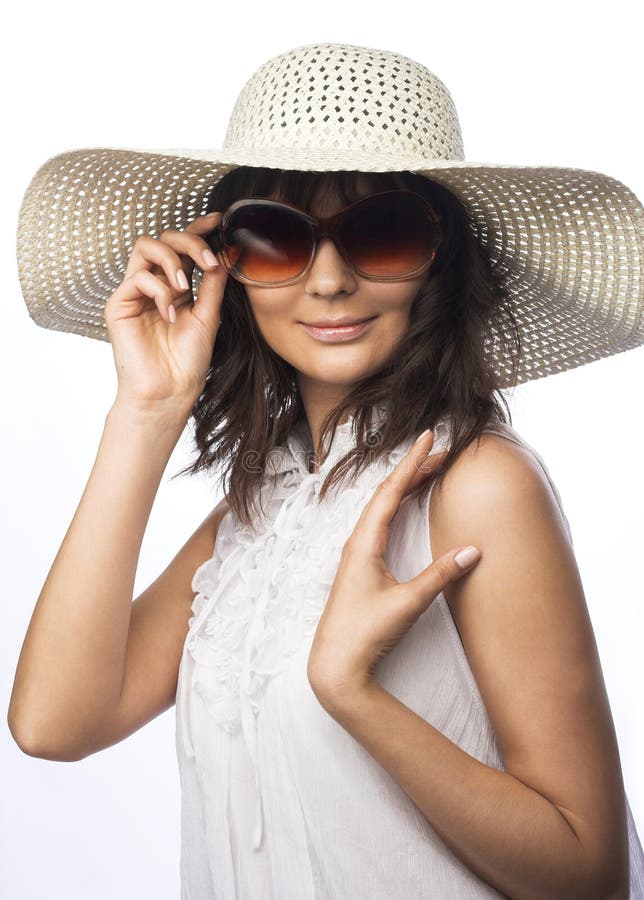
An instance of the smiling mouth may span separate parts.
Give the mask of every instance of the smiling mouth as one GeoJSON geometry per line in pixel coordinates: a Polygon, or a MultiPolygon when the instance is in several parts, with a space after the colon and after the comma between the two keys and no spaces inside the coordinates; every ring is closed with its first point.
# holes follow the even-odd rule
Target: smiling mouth
{"type": "Polygon", "coordinates": [[[375,316],[356,324],[340,326],[312,326],[305,323],[300,323],[308,334],[315,340],[320,342],[333,343],[348,341],[359,338],[370,329],[370,326],[377,316],[375,316]]]}

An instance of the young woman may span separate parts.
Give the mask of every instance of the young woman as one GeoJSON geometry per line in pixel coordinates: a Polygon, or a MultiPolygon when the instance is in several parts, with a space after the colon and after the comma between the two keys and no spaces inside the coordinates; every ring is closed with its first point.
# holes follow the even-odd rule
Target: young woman
{"type": "Polygon", "coordinates": [[[78,150],[48,160],[27,190],[19,227],[19,265],[25,300],[38,324],[111,340],[119,385],[85,493],[39,597],[19,661],[9,716],[14,737],[27,754],[78,760],[122,740],[177,701],[177,747],[182,787],[182,896],[194,900],[241,898],[605,898],[644,897],[644,858],[623,786],[616,737],[568,525],[558,493],[540,456],[512,428],[502,389],[642,344],[642,297],[631,287],[640,260],[642,207],[626,186],[593,172],[478,165],[464,161],[457,115],[445,86],[421,64],[387,51],[323,43],[285,53],[261,67],[239,94],[222,151],[78,150]],[[217,470],[225,495],[157,580],[130,603],[142,537],[168,457],[191,416],[199,455],[188,471],[217,470]],[[75,240],[78,275],[57,276],[75,240]],[[42,227],[44,207],[55,212],[51,227],[42,227]]]}

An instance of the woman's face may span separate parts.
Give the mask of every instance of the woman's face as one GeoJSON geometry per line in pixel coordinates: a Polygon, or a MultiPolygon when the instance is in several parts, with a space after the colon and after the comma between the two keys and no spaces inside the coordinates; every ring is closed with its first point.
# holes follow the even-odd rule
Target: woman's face
{"type": "MultiPolygon", "coordinates": [[[[304,277],[294,284],[272,288],[244,285],[259,330],[272,350],[295,368],[300,388],[306,394],[308,388],[318,392],[326,387],[334,396],[340,396],[357,382],[375,373],[384,366],[407,331],[412,304],[429,273],[424,272],[414,279],[396,282],[376,282],[365,279],[354,273],[328,237],[320,242],[310,269],[304,277]],[[302,323],[341,318],[372,319],[365,331],[350,340],[326,342],[308,332],[302,323]]],[[[347,205],[330,196],[322,206],[315,199],[310,210],[315,216],[331,216],[347,205]]],[[[360,176],[359,187],[361,198],[375,192],[367,176],[360,176]]]]}

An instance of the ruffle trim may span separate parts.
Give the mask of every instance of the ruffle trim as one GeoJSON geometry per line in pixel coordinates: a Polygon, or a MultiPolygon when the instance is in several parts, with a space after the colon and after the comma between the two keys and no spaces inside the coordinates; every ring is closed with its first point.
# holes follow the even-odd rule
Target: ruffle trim
{"type": "MultiPolygon", "coordinates": [[[[355,483],[334,494],[331,502],[318,504],[317,493],[330,468],[355,445],[351,419],[336,429],[332,447],[318,474],[306,470],[303,435],[291,434],[279,459],[280,469],[272,498],[271,524],[258,536],[227,513],[220,525],[212,556],[195,571],[191,585],[196,594],[191,607],[192,615],[189,621],[188,650],[197,665],[194,685],[215,721],[230,734],[239,731],[242,705],[248,702],[257,716],[262,697],[270,681],[286,669],[292,657],[314,634],[336,573],[342,548],[377,485],[410,449],[412,441],[399,447],[385,459],[377,460],[359,475],[355,483]],[[242,676],[245,644],[258,597],[266,590],[265,604],[250,651],[249,682],[244,690],[242,676]],[[234,578],[225,577],[228,570],[234,578]]],[[[443,449],[448,435],[445,420],[436,423],[433,453],[443,449]]]]}

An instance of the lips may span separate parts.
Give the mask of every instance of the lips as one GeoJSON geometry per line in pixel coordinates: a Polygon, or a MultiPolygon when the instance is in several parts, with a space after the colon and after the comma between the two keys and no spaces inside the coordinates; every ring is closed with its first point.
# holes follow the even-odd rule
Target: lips
{"type": "Polygon", "coordinates": [[[302,323],[303,329],[315,340],[325,343],[335,343],[349,341],[358,338],[363,334],[369,330],[372,323],[376,317],[371,318],[352,325],[318,327],[302,323]]]}
{"type": "Polygon", "coordinates": [[[367,317],[359,319],[345,317],[334,320],[329,319],[316,321],[302,324],[319,328],[337,328],[341,327],[361,324],[375,317],[367,317]]]}

